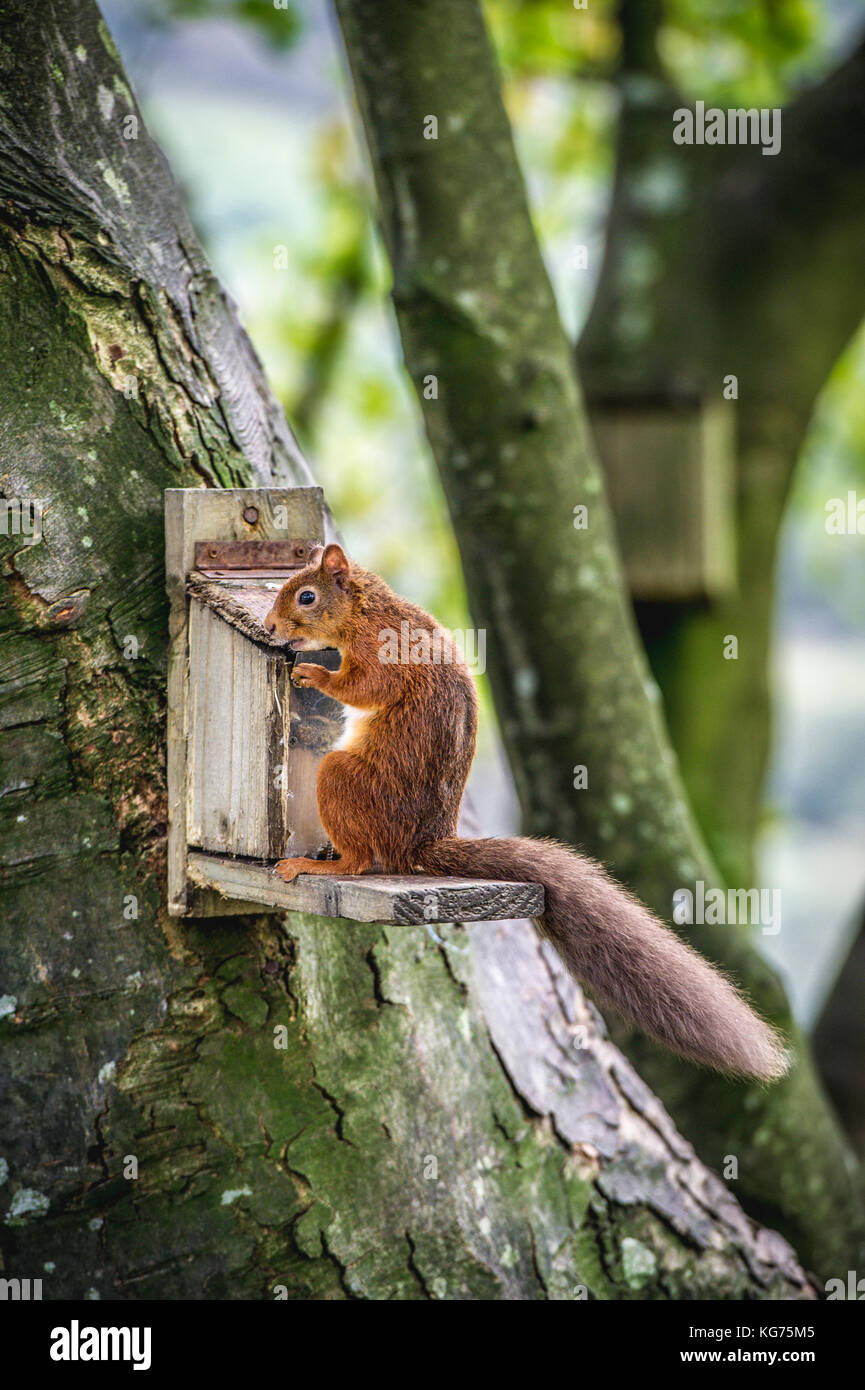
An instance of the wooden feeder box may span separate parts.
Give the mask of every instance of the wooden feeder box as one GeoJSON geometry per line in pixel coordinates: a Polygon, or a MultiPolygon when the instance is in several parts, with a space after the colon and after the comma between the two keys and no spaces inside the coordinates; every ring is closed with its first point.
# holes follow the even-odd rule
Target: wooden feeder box
{"type": "MultiPolygon", "coordinates": [[[[319,762],[344,733],[344,707],[317,690],[295,688],[289,680],[294,654],[272,641],[263,623],[276,595],[291,574],[305,566],[313,546],[325,538],[325,511],[320,487],[282,489],[170,489],[165,492],[166,570],[170,609],[167,760],[169,805],[168,884],[170,914],[205,916],[292,909],[330,917],[410,923],[539,916],[543,909],[542,886],[427,876],[353,875],[304,875],[288,885],[274,873],[273,862],[284,857],[328,858],[334,854],[318,818],[315,790],[319,762]]],[[[303,654],[302,659],[337,668],[341,659],[336,651],[303,654]]]]}
{"type": "Polygon", "coordinates": [[[631,398],[619,396],[589,398],[590,417],[616,523],[625,571],[632,597],[639,600],[677,602],[716,598],[735,589],[735,530],[734,403],[721,399],[631,398]]]}

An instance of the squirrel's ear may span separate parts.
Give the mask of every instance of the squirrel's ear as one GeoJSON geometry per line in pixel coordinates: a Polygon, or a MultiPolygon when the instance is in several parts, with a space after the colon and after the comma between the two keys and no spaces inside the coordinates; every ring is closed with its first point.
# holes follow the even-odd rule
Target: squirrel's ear
{"type": "Polygon", "coordinates": [[[322,570],[331,577],[342,587],[348,578],[349,562],[343,550],[338,544],[333,543],[328,545],[324,551],[321,566],[322,570]]]}
{"type": "Polygon", "coordinates": [[[311,550],[308,558],[306,562],[307,566],[315,565],[319,565],[323,555],[325,547],[319,544],[314,546],[311,550]]]}

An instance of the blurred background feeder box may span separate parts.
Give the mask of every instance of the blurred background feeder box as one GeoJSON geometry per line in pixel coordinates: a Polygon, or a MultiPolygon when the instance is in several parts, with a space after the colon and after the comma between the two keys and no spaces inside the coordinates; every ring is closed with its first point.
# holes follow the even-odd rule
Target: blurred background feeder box
{"type": "Polygon", "coordinates": [[[639,601],[680,602],[715,599],[735,589],[736,580],[735,537],[735,403],[722,399],[644,397],[596,393],[589,398],[589,412],[616,526],[631,597],[639,601]]]}

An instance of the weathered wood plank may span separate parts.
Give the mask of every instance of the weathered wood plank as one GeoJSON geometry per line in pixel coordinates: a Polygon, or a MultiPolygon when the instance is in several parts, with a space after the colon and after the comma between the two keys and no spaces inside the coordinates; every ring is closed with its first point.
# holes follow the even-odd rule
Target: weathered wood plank
{"type": "Polygon", "coordinates": [[[285,580],[281,578],[249,580],[236,577],[215,579],[194,571],[188,576],[186,588],[189,595],[217,612],[225,622],[236,628],[251,640],[265,647],[284,652],[284,647],[270,637],[264,626],[264,621],[285,580]]]}
{"type": "MultiPolygon", "coordinates": [[[[291,664],[282,648],[257,646],[225,619],[225,612],[200,601],[200,591],[192,587],[189,623],[189,681],[187,735],[187,842],[192,847],[253,858],[273,859],[292,855],[316,857],[329,843],[318,816],[315,785],[321,758],[343,735],[343,707],[317,690],[291,687],[291,664]]],[[[335,669],[341,660],[336,651],[311,654],[316,660],[335,669]]]]}
{"type": "Polygon", "coordinates": [[[168,911],[175,915],[187,912],[187,872],[186,774],[188,723],[188,623],[187,577],[194,566],[196,542],[208,540],[279,540],[299,536],[323,540],[325,523],[322,489],[316,487],[295,488],[239,489],[169,489],[165,491],[166,586],[170,602],[168,663],[167,765],[169,809],[168,855],[168,911]]]}
{"type": "Polygon", "coordinates": [[[328,917],[341,917],[364,922],[390,922],[408,924],[538,917],[544,909],[544,892],[541,884],[500,882],[421,875],[395,876],[372,874],[349,877],[303,875],[289,885],[277,877],[271,864],[228,858],[191,851],[188,858],[189,878],[196,886],[279,910],[296,910],[328,917]]]}
{"type": "Polygon", "coordinates": [[[189,617],[190,680],[187,728],[187,840],[191,846],[260,858],[283,854],[288,834],[288,794],[289,666],[280,657],[267,657],[207,607],[193,600],[189,617]]]}

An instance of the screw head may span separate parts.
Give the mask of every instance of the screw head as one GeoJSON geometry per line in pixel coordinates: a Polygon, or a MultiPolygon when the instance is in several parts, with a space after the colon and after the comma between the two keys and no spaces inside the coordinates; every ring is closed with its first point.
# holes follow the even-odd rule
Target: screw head
{"type": "Polygon", "coordinates": [[[259,515],[258,511],[255,507],[249,506],[244,509],[243,514],[244,521],[251,525],[256,525],[259,519],[259,515]]]}

